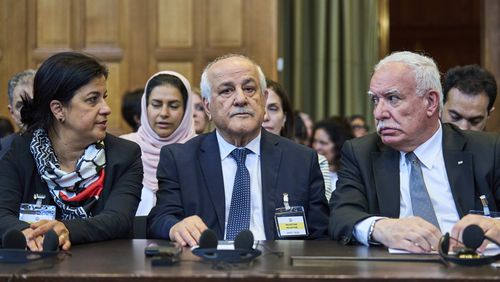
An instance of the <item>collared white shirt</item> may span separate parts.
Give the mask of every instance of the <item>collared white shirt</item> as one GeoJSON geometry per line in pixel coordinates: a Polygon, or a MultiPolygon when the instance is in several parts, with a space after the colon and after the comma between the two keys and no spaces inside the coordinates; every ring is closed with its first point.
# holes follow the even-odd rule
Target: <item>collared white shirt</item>
{"type": "MultiPolygon", "coordinates": [[[[260,134],[244,147],[251,150],[253,154],[248,154],[246,158],[245,164],[249,172],[250,178],[251,200],[250,206],[251,210],[250,217],[250,230],[252,231],[255,240],[266,240],[263,219],[263,211],[261,167],[260,163],[261,161],[260,148],[261,132],[260,134]]],[[[219,147],[223,178],[224,182],[225,204],[225,214],[224,237],[225,239],[227,227],[234,183],[237,167],[236,161],[229,155],[234,149],[238,148],[226,141],[216,129],[216,135],[219,147]]]]}
{"type": "MultiPolygon", "coordinates": [[[[428,140],[413,151],[420,161],[425,184],[435,212],[442,233],[451,232],[452,227],[459,219],[458,213],[451,190],[446,170],[442,148],[442,127],[440,123],[438,131],[428,140]]],[[[401,190],[400,199],[400,218],[413,216],[409,186],[411,167],[405,157],[406,152],[400,152],[400,164],[399,162],[401,190]]]]}
{"type": "MultiPolygon", "coordinates": [[[[442,233],[451,232],[452,227],[459,219],[459,217],[452,193],[445,166],[442,145],[443,131],[440,123],[439,128],[433,136],[413,151],[420,161],[425,184],[435,212],[442,233]]],[[[409,217],[413,215],[409,186],[411,167],[405,157],[406,152],[400,152],[399,168],[400,180],[400,218],[409,217]]],[[[370,217],[355,225],[355,228],[353,232],[356,239],[363,244],[368,245],[367,238],[369,228],[372,222],[380,217],[370,217]]]]}

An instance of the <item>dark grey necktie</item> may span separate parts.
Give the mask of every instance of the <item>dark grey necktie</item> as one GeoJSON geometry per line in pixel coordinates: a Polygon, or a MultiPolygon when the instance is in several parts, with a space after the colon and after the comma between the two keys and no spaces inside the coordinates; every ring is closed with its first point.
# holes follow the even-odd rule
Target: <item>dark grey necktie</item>
{"type": "Polygon", "coordinates": [[[411,167],[410,180],[409,186],[410,190],[410,194],[413,212],[414,216],[418,216],[431,223],[439,229],[439,224],[437,220],[436,215],[432,203],[425,185],[421,168],[420,162],[416,155],[412,152],[405,154],[405,156],[411,167]]]}

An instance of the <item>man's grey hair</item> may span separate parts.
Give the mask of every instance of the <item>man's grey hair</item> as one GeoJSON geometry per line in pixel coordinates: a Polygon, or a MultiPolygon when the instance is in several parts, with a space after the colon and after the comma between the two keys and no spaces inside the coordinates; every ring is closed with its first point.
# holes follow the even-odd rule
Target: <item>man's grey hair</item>
{"type": "Polygon", "coordinates": [[[407,51],[403,51],[399,52],[395,52],[382,59],[374,68],[375,72],[383,66],[389,63],[398,62],[402,63],[410,68],[414,73],[416,84],[416,95],[421,96],[431,90],[437,91],[439,96],[440,112],[443,107],[443,94],[438,67],[432,58],[419,54],[407,51]]]}
{"type": "Polygon", "coordinates": [[[7,94],[8,94],[9,103],[12,107],[13,100],[14,90],[18,85],[26,85],[32,87],[33,87],[33,82],[36,71],[32,69],[27,69],[27,70],[17,73],[13,76],[12,76],[8,82],[8,90],[7,94]]]}
{"type": "Polygon", "coordinates": [[[235,57],[244,59],[249,61],[256,66],[259,78],[260,88],[263,95],[266,88],[267,88],[265,76],[260,66],[252,60],[244,55],[238,54],[227,54],[217,58],[209,63],[205,68],[202,74],[200,83],[201,93],[202,97],[210,101],[211,95],[211,91],[212,85],[208,78],[208,72],[211,67],[216,63],[222,60],[235,57]]]}

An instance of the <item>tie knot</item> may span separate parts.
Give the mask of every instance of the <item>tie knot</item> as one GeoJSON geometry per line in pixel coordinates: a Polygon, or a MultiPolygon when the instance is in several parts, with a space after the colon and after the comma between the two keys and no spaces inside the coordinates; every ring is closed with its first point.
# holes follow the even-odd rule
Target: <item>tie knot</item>
{"type": "Polygon", "coordinates": [[[238,149],[234,149],[231,153],[231,155],[236,161],[237,165],[244,164],[245,164],[247,154],[251,153],[251,151],[249,149],[245,148],[236,148],[238,149]]]}
{"type": "Polygon", "coordinates": [[[405,156],[408,162],[409,161],[411,163],[418,163],[418,157],[412,152],[408,152],[410,153],[406,153],[405,156]]]}

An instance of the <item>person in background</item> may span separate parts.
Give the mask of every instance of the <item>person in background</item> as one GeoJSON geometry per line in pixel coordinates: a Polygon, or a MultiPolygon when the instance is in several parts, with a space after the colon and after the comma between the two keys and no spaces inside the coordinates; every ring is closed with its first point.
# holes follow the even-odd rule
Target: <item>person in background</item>
{"type": "Polygon", "coordinates": [[[494,77],[491,73],[477,65],[469,65],[465,66],[459,66],[451,69],[446,73],[443,84],[444,106],[441,121],[451,123],[463,130],[468,130],[483,131],[491,114],[495,109],[494,105],[497,94],[497,85],[494,77]]]}
{"type": "MultiPolygon", "coordinates": [[[[294,124],[295,118],[290,100],[286,92],[280,84],[270,79],[266,79],[268,95],[266,100],[264,120],[262,126],[269,132],[294,140],[294,124]]],[[[318,159],[321,171],[323,175],[327,200],[330,198],[331,190],[331,183],[329,175],[329,166],[328,161],[325,156],[318,154],[318,159]]]]}
{"type": "Polygon", "coordinates": [[[195,130],[196,134],[202,134],[206,132],[208,130],[210,123],[208,116],[205,111],[203,104],[203,101],[200,92],[201,91],[197,88],[193,88],[190,95],[191,95],[193,102],[193,117],[195,130]]]}
{"type": "Polygon", "coordinates": [[[308,140],[307,131],[307,129],[302,119],[299,114],[301,113],[298,111],[294,111],[294,128],[293,132],[294,132],[293,140],[297,143],[305,146],[309,146],[309,144],[310,140],[308,140]]]}
{"type": "Polygon", "coordinates": [[[169,71],[162,71],[152,75],[146,84],[144,93],[141,99],[141,125],[137,132],[124,135],[120,137],[136,142],[140,146],[142,153],[142,161],[144,168],[144,175],[141,199],[136,215],[141,216],[148,215],[150,211],[156,204],[156,192],[158,189],[158,183],[156,175],[160,152],[160,149],[167,144],[178,143],[183,143],[195,136],[192,113],[192,103],[191,96],[187,94],[191,92],[190,85],[186,78],[177,72],[169,71]]]}
{"type": "Polygon", "coordinates": [[[8,83],[8,95],[9,103],[7,107],[14,121],[18,127],[20,132],[23,132],[24,128],[24,125],[21,120],[21,116],[20,112],[23,104],[22,99],[23,97],[32,98],[33,96],[33,81],[36,71],[32,69],[30,69],[17,73],[11,77],[8,83]]]}
{"type": "Polygon", "coordinates": [[[492,133],[463,131],[451,125],[441,123],[439,117],[442,100],[442,91],[439,71],[434,61],[429,57],[406,51],[393,53],[380,61],[375,67],[368,93],[374,106],[373,113],[378,131],[361,138],[354,138],[345,143],[342,150],[341,168],[338,173],[337,187],[330,202],[331,211],[329,230],[332,239],[340,240],[345,244],[356,241],[366,245],[379,244],[416,253],[430,252],[437,249],[441,235],[449,231],[452,238],[450,246],[462,241],[463,229],[472,222],[477,223],[487,234],[499,234],[500,224],[492,222],[490,217],[467,215],[470,210],[483,210],[480,196],[485,195],[491,211],[498,211],[500,204],[498,185],[500,181],[500,135],[492,133]]]}
{"type": "Polygon", "coordinates": [[[144,88],[140,88],[132,91],[128,91],[123,95],[122,99],[121,112],[122,116],[129,126],[132,128],[133,132],[137,131],[140,125],[141,109],[141,98],[144,92],[144,88]]]}
{"type": "Polygon", "coordinates": [[[368,134],[369,128],[366,122],[366,119],[361,115],[352,115],[350,118],[350,124],[354,137],[358,138],[364,136],[368,134]]]}
{"type": "Polygon", "coordinates": [[[338,117],[333,117],[316,123],[313,129],[312,148],[319,154],[325,156],[329,165],[328,175],[327,176],[331,182],[331,186],[330,190],[326,191],[326,196],[329,201],[332,193],[335,189],[337,180],[337,172],[340,168],[341,150],[344,143],[348,140],[354,137],[349,124],[346,119],[338,117]]]}
{"type": "Polygon", "coordinates": [[[202,232],[208,228],[212,229],[218,240],[234,240],[237,234],[243,230],[250,230],[256,240],[273,240],[279,238],[274,219],[275,209],[284,207],[284,198],[288,197],[290,205],[303,207],[305,221],[298,238],[316,239],[325,237],[327,229],[327,217],[328,209],[324,191],[324,184],[318,163],[317,154],[312,150],[262,129],[262,124],[265,114],[266,86],[265,77],[259,66],[245,56],[232,54],[217,58],[206,67],[201,78],[201,87],[205,109],[213,122],[216,130],[196,137],[183,144],[171,144],[162,148],[157,173],[159,188],[157,195],[158,201],[148,217],[148,238],[170,239],[184,245],[192,246],[198,244],[202,232]]]}
{"type": "MultiPolygon", "coordinates": [[[[5,137],[14,133],[14,127],[13,125],[8,118],[1,116],[0,117],[0,138],[1,138],[5,137]]],[[[0,145],[0,151],[2,147],[0,145]]],[[[1,155],[0,157],[1,159],[1,155]]]]}
{"type": "MultiPolygon", "coordinates": [[[[33,79],[36,72],[37,71],[30,69],[17,73],[11,77],[8,83],[8,91],[7,91],[9,103],[7,107],[10,114],[15,123],[19,130],[18,133],[21,134],[24,130],[24,126],[21,119],[20,111],[22,107],[22,97],[32,98],[33,94],[33,79]]],[[[0,139],[0,160],[9,149],[12,142],[16,135],[15,134],[11,134],[0,139]]]]}
{"type": "Polygon", "coordinates": [[[294,122],[294,116],[290,100],[286,92],[280,84],[270,79],[266,79],[268,95],[266,100],[264,120],[262,126],[269,132],[291,139],[293,138],[294,122]]]}
{"type": "Polygon", "coordinates": [[[314,122],[308,114],[304,112],[298,112],[298,115],[301,119],[306,129],[307,137],[307,144],[304,145],[311,146],[310,142],[312,137],[312,131],[314,126],[314,122]]]}
{"type": "Polygon", "coordinates": [[[24,134],[15,138],[10,149],[0,163],[0,236],[10,229],[21,230],[26,239],[28,249],[32,251],[43,251],[44,234],[52,230],[57,234],[60,248],[67,251],[71,245],[129,237],[132,233],[133,220],[140,198],[140,191],[143,172],[139,147],[135,144],[106,133],[108,116],[112,112],[105,100],[107,96],[106,80],[108,75],[108,69],[94,57],[74,52],[63,52],[51,56],[42,63],[34,78],[33,99],[22,97],[21,121],[27,129],[24,134]],[[33,217],[31,211],[39,201],[46,212],[38,215],[41,219],[33,217]]]}

